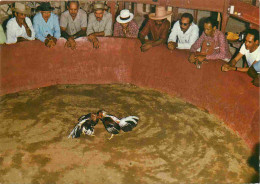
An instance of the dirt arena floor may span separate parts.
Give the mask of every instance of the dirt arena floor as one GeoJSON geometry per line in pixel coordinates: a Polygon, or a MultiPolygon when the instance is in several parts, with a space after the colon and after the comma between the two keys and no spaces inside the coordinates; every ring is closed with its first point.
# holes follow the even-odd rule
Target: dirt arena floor
{"type": "Polygon", "coordinates": [[[122,85],[116,84],[112,85],[60,85],[6,95],[1,98],[0,127],[0,184],[34,183],[58,183],[63,184],[67,183],[86,184],[159,184],[182,183],[244,183],[250,181],[255,172],[246,162],[250,156],[250,150],[240,138],[222,122],[215,117],[180,99],[171,97],[163,93],[126,84],[122,85]],[[122,132],[109,141],[110,134],[106,132],[100,121],[95,128],[95,137],[83,136],[77,139],[68,139],[67,137],[81,115],[97,111],[102,109],[120,118],[131,115],[137,115],[140,119],[138,126],[131,132],[126,133],[122,132]]]}

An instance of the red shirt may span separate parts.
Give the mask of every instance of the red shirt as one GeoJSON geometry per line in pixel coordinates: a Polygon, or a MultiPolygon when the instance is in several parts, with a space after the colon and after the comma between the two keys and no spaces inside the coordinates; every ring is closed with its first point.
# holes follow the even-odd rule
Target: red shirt
{"type": "Polygon", "coordinates": [[[166,18],[161,25],[156,25],[154,20],[150,19],[149,19],[145,26],[140,33],[141,35],[145,37],[146,36],[150,33],[152,34],[153,40],[156,40],[163,39],[166,43],[167,39],[170,26],[170,23],[166,18]]]}

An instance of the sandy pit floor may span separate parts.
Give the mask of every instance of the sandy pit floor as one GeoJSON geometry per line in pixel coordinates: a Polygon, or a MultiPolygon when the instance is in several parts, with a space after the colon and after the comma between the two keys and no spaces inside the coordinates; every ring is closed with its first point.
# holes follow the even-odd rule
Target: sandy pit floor
{"type": "Polygon", "coordinates": [[[250,156],[250,150],[240,138],[222,122],[215,117],[180,99],[155,91],[126,84],[124,85],[114,84],[112,85],[64,85],[54,86],[12,94],[6,95],[1,98],[0,127],[0,183],[8,184],[19,183],[45,183],[110,184],[154,184],[185,183],[247,183],[256,172],[247,164],[247,160],[250,156]],[[138,126],[131,132],[122,132],[109,141],[110,134],[106,132],[100,121],[95,128],[95,137],[83,136],[77,139],[68,139],[67,137],[81,115],[97,111],[102,109],[120,118],[131,115],[137,115],[140,119],[138,126]]]}

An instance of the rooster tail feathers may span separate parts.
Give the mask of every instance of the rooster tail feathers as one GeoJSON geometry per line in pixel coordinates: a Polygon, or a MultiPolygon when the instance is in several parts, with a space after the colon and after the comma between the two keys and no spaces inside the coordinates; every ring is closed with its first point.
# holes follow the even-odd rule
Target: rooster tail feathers
{"type": "Polygon", "coordinates": [[[120,121],[119,125],[121,129],[125,132],[132,131],[133,128],[137,126],[139,119],[138,117],[134,116],[127,116],[129,117],[122,118],[120,121]]]}

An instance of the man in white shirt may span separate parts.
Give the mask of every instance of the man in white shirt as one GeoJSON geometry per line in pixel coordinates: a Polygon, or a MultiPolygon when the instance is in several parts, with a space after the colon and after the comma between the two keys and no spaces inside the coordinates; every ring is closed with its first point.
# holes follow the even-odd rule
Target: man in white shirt
{"type": "Polygon", "coordinates": [[[16,1],[14,10],[15,12],[15,17],[9,20],[7,24],[7,30],[6,35],[7,33],[7,38],[6,43],[8,44],[12,44],[18,42],[32,40],[36,39],[35,38],[35,33],[32,24],[31,20],[27,17],[25,16],[29,14],[30,14],[30,9],[24,4],[17,2],[16,1]]]}
{"type": "Polygon", "coordinates": [[[199,37],[199,29],[197,25],[193,23],[193,16],[189,13],[184,13],[181,17],[181,19],[175,23],[171,31],[171,33],[168,40],[168,47],[170,50],[179,49],[190,49],[191,47],[199,37]]]}
{"type": "Polygon", "coordinates": [[[255,29],[250,29],[246,31],[248,32],[247,33],[245,38],[245,42],[240,49],[240,50],[236,57],[233,59],[228,63],[223,65],[222,67],[222,71],[226,72],[227,71],[233,71],[248,72],[249,68],[253,65],[260,61],[260,56],[259,37],[259,31],[258,31],[255,29]],[[248,67],[241,68],[239,67],[235,67],[236,63],[245,55],[248,67]]]}

